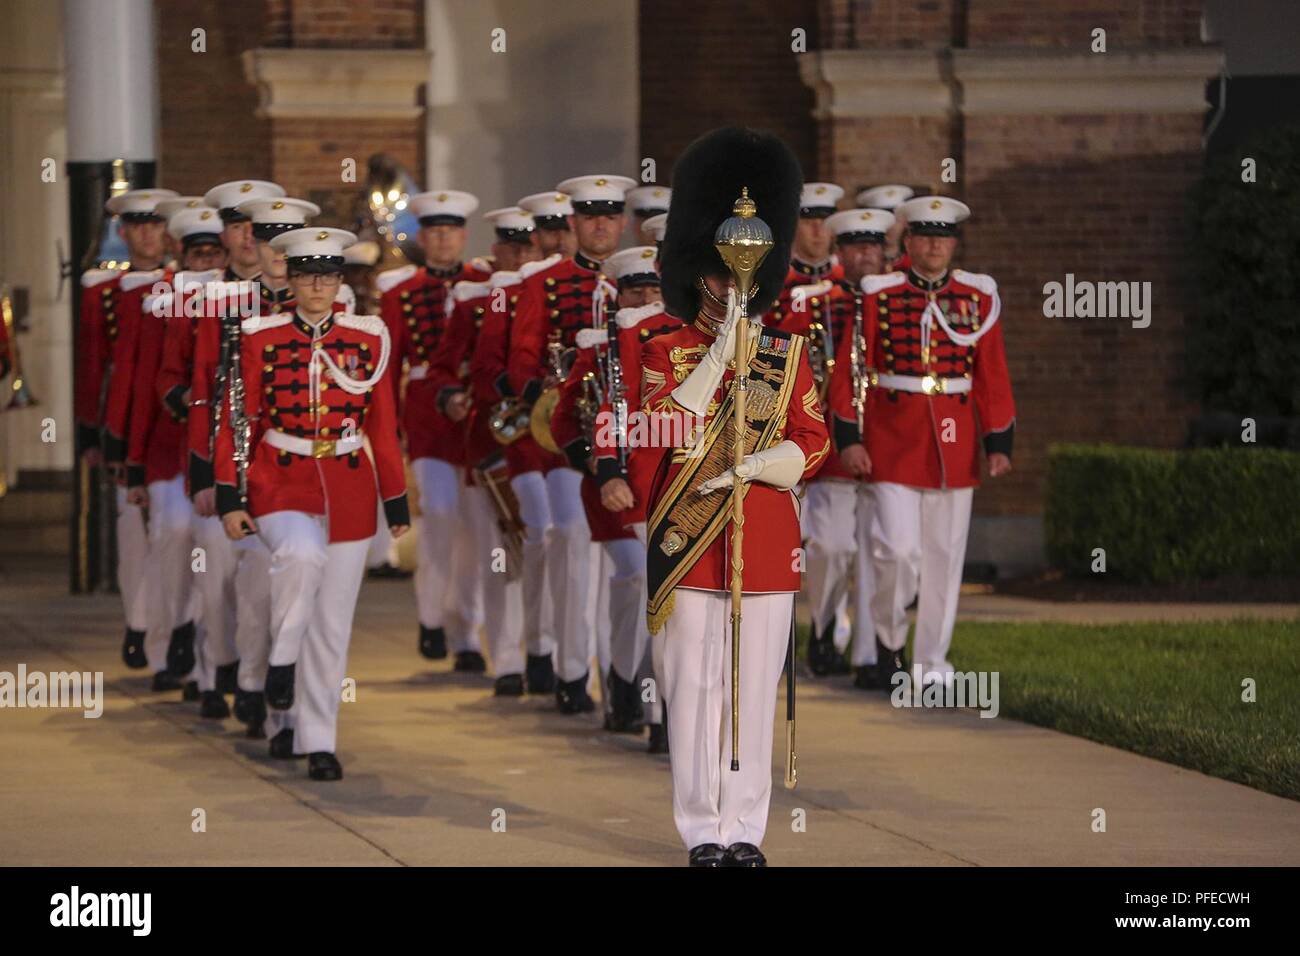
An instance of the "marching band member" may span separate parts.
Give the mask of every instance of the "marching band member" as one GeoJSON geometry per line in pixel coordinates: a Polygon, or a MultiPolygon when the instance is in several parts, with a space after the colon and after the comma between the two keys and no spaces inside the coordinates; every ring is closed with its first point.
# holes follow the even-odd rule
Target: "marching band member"
{"type": "MultiPolygon", "coordinates": [[[[853,636],[853,661],[858,687],[873,687],[877,664],[876,644],[871,623],[872,571],[866,555],[854,563],[859,541],[867,541],[870,523],[870,498],[867,487],[846,470],[833,450],[815,479],[805,487],[802,520],[807,560],[806,589],[810,606],[812,629],[807,658],[813,675],[848,673],[851,664],[844,656],[849,637],[853,636]],[[853,630],[838,628],[839,612],[851,590],[855,613],[853,630]]],[[[892,213],[876,209],[855,209],[836,212],[825,221],[835,238],[835,248],[845,276],[808,289],[807,304],[817,313],[809,330],[825,348],[814,370],[823,399],[827,395],[834,369],[853,360],[852,342],[853,328],[861,323],[863,304],[860,284],[864,276],[882,273],[884,265],[883,253],[885,238],[895,219],[892,213]]]]}
{"type": "Polygon", "coordinates": [[[558,255],[562,258],[572,256],[577,248],[575,235],[570,223],[574,212],[570,197],[561,191],[532,194],[519,200],[518,206],[533,217],[535,229],[532,239],[538,250],[540,259],[558,255]]]}
{"type": "Polygon", "coordinates": [[[798,287],[842,277],[843,271],[832,250],[833,237],[825,222],[836,210],[836,204],[843,194],[843,188],[830,183],[804,183],[801,194],[798,226],[795,234],[791,262],[779,297],[765,320],[765,324],[803,335],[815,317],[805,303],[795,298],[794,290],[798,287]]]}
{"type": "MultiPolygon", "coordinates": [[[[591,175],[572,178],[557,185],[557,194],[567,195],[575,213],[569,219],[579,247],[574,255],[524,279],[510,336],[507,370],[510,388],[530,406],[540,398],[544,389],[561,378],[556,368],[563,351],[574,347],[578,330],[592,326],[602,260],[615,250],[624,227],[624,193],[636,183],[625,176],[591,175]]],[[[595,710],[588,690],[590,637],[594,631],[588,589],[592,557],[590,533],[581,504],[581,473],[571,467],[556,467],[544,473],[530,472],[513,480],[525,523],[550,528],[546,564],[557,646],[555,658],[557,708],[564,714],[575,714],[595,710]]]]}
{"type": "Polygon", "coordinates": [[[876,587],[873,610],[882,682],[889,687],[895,672],[906,669],[907,604],[918,594],[913,670],[916,683],[950,679],[953,668],[947,659],[958,602],[973,491],[979,480],[979,444],[983,444],[992,478],[1009,472],[1016,412],[1005,359],[996,282],[989,276],[950,268],[958,242],[958,224],[971,214],[966,204],[946,197],[929,196],[910,199],[898,208],[908,223],[904,243],[911,269],[862,279],[865,329],[874,330],[867,356],[870,385],[863,401],[848,362],[838,367],[832,385],[835,442],[844,467],[857,476],[869,476],[873,498],[870,544],[876,587]],[[862,403],[861,421],[854,401],[862,403]]]}
{"type": "Polygon", "coordinates": [[[386,325],[378,318],[333,312],[332,305],[342,280],[343,249],[356,239],[349,231],[311,228],[288,231],[271,240],[286,256],[295,305],[293,313],[247,319],[240,342],[242,366],[248,379],[243,406],[221,420],[215,465],[218,505],[227,533],[234,540],[256,532],[271,551],[272,648],[265,689],[270,708],[295,707],[294,751],[308,755],[308,775],[315,780],[340,780],[343,770],[335,754],[337,715],[354,610],[364,571],[365,554],[375,526],[377,486],[394,538],[408,530],[409,516],[392,389],[385,380],[392,355],[386,325]]]}
{"type": "Polygon", "coordinates": [[[857,194],[856,201],[859,208],[878,209],[896,214],[894,223],[886,234],[884,249],[885,266],[891,271],[902,271],[906,269],[906,263],[900,262],[900,242],[906,225],[905,221],[897,212],[898,207],[916,194],[911,187],[899,184],[886,184],[862,190],[857,194]]]}
{"type": "MultiPolygon", "coordinates": [[[[81,277],[82,291],[78,315],[78,363],[74,401],[78,450],[92,468],[104,462],[101,442],[114,356],[121,327],[124,270],[87,270],[81,277]]],[[[122,654],[126,666],[137,669],[150,665],[145,650],[149,619],[145,571],[147,539],[142,509],[128,504],[125,484],[117,482],[115,533],[118,581],[126,620],[122,654]]],[[[109,199],[105,211],[120,218],[118,231],[131,256],[127,271],[152,271],[164,265],[164,220],[155,210],[160,201],[178,196],[173,190],[145,189],[126,192],[109,199]]],[[[179,681],[164,672],[165,667],[154,667],[155,690],[178,688],[179,681]]]]}
{"type": "Polygon", "coordinates": [[[665,186],[651,184],[637,187],[628,191],[626,195],[627,210],[632,214],[634,231],[639,245],[650,245],[657,241],[651,233],[647,231],[647,222],[654,217],[667,214],[671,200],[671,189],[665,186]]]}
{"type": "Polygon", "coordinates": [[[762,843],[770,800],[773,698],[785,661],[799,576],[796,556],[801,545],[794,486],[817,471],[830,444],[801,338],[778,328],[754,328],[747,376],[746,457],[734,468],[734,344],[736,323],[761,318],[781,291],[799,212],[800,166],[786,145],[772,136],[729,127],[702,136],[678,158],[673,176],[674,207],[660,252],[664,299],[670,313],[695,317],[689,326],[648,340],[643,350],[643,412],[658,418],[673,447],[660,448],[648,502],[647,553],[649,623],[668,713],[675,820],[693,866],[763,866],[762,843]],[[728,305],[729,273],[714,245],[715,231],[733,212],[743,188],[771,228],[775,244],[758,268],[748,317],[728,305]],[[745,528],[739,695],[740,762],[732,766],[730,583],[731,506],[738,472],[744,491],[745,528]]]}
{"type": "Polygon", "coordinates": [[[421,516],[417,539],[418,564],[414,579],[419,619],[419,652],[428,659],[445,659],[449,640],[456,655],[455,670],[482,671],[484,667],[477,634],[481,613],[473,589],[461,587],[457,578],[458,566],[451,556],[458,546],[465,555],[473,550],[459,504],[464,465],[465,424],[453,422],[436,408],[437,389],[429,378],[430,360],[447,329],[451,288],[457,281],[485,281],[488,272],[463,262],[466,217],[478,207],[478,199],[469,193],[439,189],[410,196],[408,208],[420,220],[418,239],[427,259],[423,267],[412,270],[383,293],[380,311],[392,342],[394,369],[390,384],[399,399],[402,362],[409,364],[404,400],[400,405],[408,455],[419,490],[421,516]]]}

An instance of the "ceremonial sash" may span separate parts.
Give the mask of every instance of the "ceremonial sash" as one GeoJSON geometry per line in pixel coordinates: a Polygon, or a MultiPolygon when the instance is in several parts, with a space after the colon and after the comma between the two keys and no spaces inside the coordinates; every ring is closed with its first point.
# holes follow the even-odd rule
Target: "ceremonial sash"
{"type": "MultiPolygon", "coordinates": [[[[732,515],[733,495],[747,493],[748,482],[733,484],[730,494],[699,495],[698,486],[734,467],[734,387],[728,390],[719,408],[692,449],[691,454],[658,499],[649,520],[647,539],[648,624],[651,635],[657,633],[673,608],[673,590],[720,534],[732,515]]],[[[751,454],[779,443],[805,341],[803,337],[774,328],[759,329],[748,367],[745,454],[751,454]]]]}

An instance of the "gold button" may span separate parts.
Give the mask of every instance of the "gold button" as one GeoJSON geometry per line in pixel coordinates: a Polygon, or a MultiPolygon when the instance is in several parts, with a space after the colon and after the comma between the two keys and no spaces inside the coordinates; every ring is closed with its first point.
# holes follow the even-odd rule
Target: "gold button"
{"type": "Polygon", "coordinates": [[[322,426],[319,431],[320,435],[324,436],[328,436],[330,433],[330,429],[326,426],[322,426]]]}
{"type": "Polygon", "coordinates": [[[330,409],[328,405],[319,405],[317,410],[319,415],[325,415],[329,413],[330,409]]]}
{"type": "Polygon", "coordinates": [[[266,374],[274,371],[274,367],[270,364],[266,364],[263,366],[263,370],[266,374]]]}
{"type": "Polygon", "coordinates": [[[545,285],[548,287],[554,287],[556,284],[556,280],[552,277],[547,277],[545,280],[545,285]]]}

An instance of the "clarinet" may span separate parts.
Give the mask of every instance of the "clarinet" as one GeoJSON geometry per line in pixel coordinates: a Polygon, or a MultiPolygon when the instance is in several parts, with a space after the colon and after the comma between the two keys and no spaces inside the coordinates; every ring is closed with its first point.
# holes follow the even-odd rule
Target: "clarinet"
{"type": "Polygon", "coordinates": [[[231,345],[232,331],[228,319],[222,318],[220,329],[220,346],[219,357],[214,376],[213,387],[209,404],[209,461],[216,463],[216,440],[223,408],[231,355],[231,345]]]}
{"type": "Polygon", "coordinates": [[[864,425],[864,417],[866,390],[870,382],[865,365],[870,359],[866,352],[866,345],[863,324],[863,298],[860,292],[854,291],[855,309],[852,328],[851,365],[853,388],[852,404],[855,411],[858,430],[860,436],[864,425]]]}
{"type": "Polygon", "coordinates": [[[606,366],[608,378],[606,394],[611,406],[614,417],[616,449],[616,455],[620,471],[626,470],[628,452],[627,445],[628,412],[625,385],[622,372],[618,341],[618,329],[615,315],[608,315],[606,323],[607,331],[607,347],[606,366]]]}
{"type": "Polygon", "coordinates": [[[246,478],[249,459],[250,425],[245,412],[245,388],[242,375],[241,348],[239,341],[239,327],[236,323],[232,328],[232,334],[235,340],[230,355],[229,378],[229,411],[233,440],[233,452],[232,457],[236,465],[237,487],[241,501],[246,500],[247,483],[246,478]]]}

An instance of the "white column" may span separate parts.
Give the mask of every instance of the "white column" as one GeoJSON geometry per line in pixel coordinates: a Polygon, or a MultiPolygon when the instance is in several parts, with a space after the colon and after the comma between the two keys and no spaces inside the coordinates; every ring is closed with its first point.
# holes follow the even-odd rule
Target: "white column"
{"type": "Polygon", "coordinates": [[[69,162],[93,162],[117,159],[148,161],[157,158],[158,91],[153,0],[64,0],[64,30],[69,162]]]}

